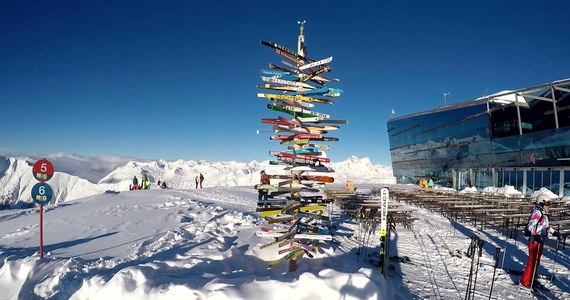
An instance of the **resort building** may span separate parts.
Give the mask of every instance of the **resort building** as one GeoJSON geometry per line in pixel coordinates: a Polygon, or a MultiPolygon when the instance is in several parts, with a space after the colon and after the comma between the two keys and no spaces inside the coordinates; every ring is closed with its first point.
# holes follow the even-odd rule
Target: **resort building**
{"type": "Polygon", "coordinates": [[[454,188],[459,190],[469,186],[475,187],[479,190],[491,186],[498,187],[513,186],[527,196],[544,186],[561,197],[570,195],[570,78],[514,91],[506,91],[464,102],[444,106],[431,110],[389,119],[387,123],[393,171],[398,183],[416,183],[422,179],[432,179],[437,184],[454,188]]]}

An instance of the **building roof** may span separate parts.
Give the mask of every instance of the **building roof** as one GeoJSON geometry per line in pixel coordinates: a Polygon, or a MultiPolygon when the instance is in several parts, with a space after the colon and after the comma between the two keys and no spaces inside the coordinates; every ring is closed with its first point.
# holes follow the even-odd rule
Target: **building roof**
{"type": "MultiPolygon", "coordinates": [[[[533,93],[551,87],[562,90],[566,92],[570,92],[570,78],[559,80],[553,82],[516,90],[506,90],[489,95],[466,101],[440,106],[434,109],[410,114],[388,119],[391,121],[427,114],[470,106],[490,102],[507,105],[515,102],[524,103],[526,104],[526,100],[523,96],[528,96],[533,93]]],[[[531,98],[539,98],[541,97],[534,96],[531,98]]]]}

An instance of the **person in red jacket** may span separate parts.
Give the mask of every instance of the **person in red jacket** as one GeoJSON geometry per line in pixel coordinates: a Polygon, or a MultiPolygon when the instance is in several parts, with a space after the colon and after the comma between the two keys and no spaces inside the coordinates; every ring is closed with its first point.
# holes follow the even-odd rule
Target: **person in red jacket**
{"type": "MultiPolygon", "coordinates": [[[[270,177],[268,174],[267,175],[263,169],[260,173],[260,184],[270,184],[270,177]]],[[[267,189],[260,189],[258,192],[258,200],[264,199],[267,200],[268,198],[269,190],[267,189]]]]}
{"type": "Polygon", "coordinates": [[[559,232],[550,227],[548,212],[551,203],[551,199],[546,194],[542,194],[537,197],[536,204],[532,211],[527,227],[531,234],[529,238],[528,247],[529,255],[527,264],[520,283],[525,287],[532,288],[536,277],[545,242],[549,233],[556,237],[560,238],[559,232]]]}

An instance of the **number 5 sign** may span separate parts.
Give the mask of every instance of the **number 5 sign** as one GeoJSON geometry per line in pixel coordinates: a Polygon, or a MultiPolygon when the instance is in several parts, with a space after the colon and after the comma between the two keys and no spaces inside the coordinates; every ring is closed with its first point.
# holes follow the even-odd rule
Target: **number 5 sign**
{"type": "Polygon", "coordinates": [[[32,170],[33,172],[34,178],[41,182],[43,182],[47,181],[52,178],[52,177],[54,173],[54,168],[52,163],[44,158],[45,159],[38,160],[34,165],[32,170]]]}

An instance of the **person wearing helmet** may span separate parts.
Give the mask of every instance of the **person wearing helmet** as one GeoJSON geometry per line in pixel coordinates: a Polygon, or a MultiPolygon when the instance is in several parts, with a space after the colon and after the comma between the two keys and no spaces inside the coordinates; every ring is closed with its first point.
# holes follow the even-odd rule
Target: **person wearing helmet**
{"type": "Polygon", "coordinates": [[[545,194],[540,194],[536,200],[536,204],[532,210],[527,227],[530,232],[530,235],[528,245],[528,249],[529,255],[527,264],[520,283],[527,288],[531,288],[534,282],[544,247],[544,243],[549,233],[560,239],[560,235],[557,231],[550,227],[548,212],[551,202],[551,200],[549,196],[545,194]]]}

